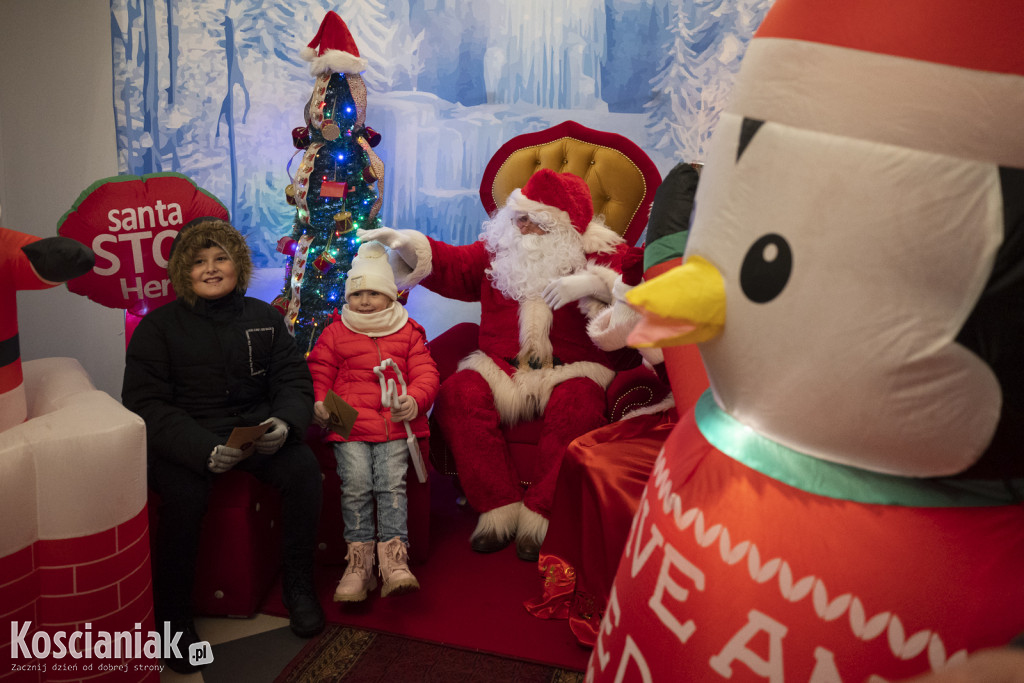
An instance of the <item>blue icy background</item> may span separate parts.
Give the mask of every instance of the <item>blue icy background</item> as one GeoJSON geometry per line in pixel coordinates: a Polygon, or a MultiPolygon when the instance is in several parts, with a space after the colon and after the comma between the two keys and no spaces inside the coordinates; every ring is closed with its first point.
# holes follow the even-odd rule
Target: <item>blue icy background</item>
{"type": "Polygon", "coordinates": [[[284,190],[298,163],[290,130],[304,124],[303,111],[314,81],[298,51],[313,38],[326,11],[336,10],[346,22],[370,68],[363,74],[368,86],[367,125],[381,133],[383,142],[375,149],[386,165],[382,224],[397,227],[413,227],[455,244],[475,240],[485,214],[479,200],[479,182],[489,157],[509,138],[572,119],[591,127],[626,135],[648,152],[663,175],[678,161],[701,161],[747,45],[772,0],[216,0],[111,0],[113,71],[120,172],[136,175],[167,171],[185,173],[229,207],[234,224],[247,233],[257,267],[272,267],[285,261],[275,250],[277,238],[290,233],[295,210],[284,201],[284,190]]]}

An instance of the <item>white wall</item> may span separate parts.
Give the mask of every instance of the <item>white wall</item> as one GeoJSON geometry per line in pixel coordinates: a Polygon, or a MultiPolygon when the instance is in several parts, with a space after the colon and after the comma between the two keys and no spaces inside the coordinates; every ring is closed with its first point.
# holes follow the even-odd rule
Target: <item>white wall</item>
{"type": "MultiPolygon", "coordinates": [[[[79,194],[95,181],[118,174],[112,96],[109,0],[0,0],[0,226],[43,237],[55,236],[59,219],[69,210],[79,194]]],[[[124,359],[123,311],[103,307],[62,287],[17,294],[21,354],[23,360],[55,356],[77,357],[97,387],[119,399],[124,359]]]]}

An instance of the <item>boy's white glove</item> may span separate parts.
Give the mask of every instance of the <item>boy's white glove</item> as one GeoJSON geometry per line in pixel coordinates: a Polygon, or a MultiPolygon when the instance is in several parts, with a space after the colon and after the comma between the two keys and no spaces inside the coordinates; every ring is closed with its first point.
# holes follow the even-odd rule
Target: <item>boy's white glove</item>
{"type": "Polygon", "coordinates": [[[413,241],[407,233],[421,234],[416,231],[410,230],[396,230],[392,228],[383,227],[370,230],[359,229],[356,234],[362,242],[377,241],[397,253],[410,268],[414,269],[419,261],[413,241]]]}
{"type": "Polygon", "coordinates": [[[567,304],[588,296],[595,297],[607,303],[611,300],[610,291],[606,283],[595,274],[586,271],[562,277],[552,281],[544,289],[542,295],[546,303],[552,310],[556,310],[567,304]]]}
{"type": "Polygon", "coordinates": [[[232,448],[225,445],[217,445],[209,456],[207,466],[210,471],[219,474],[227,471],[231,469],[239,462],[245,458],[245,453],[240,449],[232,448]]]}
{"type": "Polygon", "coordinates": [[[314,403],[313,419],[314,423],[321,427],[326,428],[330,425],[330,414],[323,401],[318,401],[314,403]]]}
{"type": "Polygon", "coordinates": [[[262,454],[272,454],[278,451],[284,443],[287,437],[289,428],[286,422],[276,417],[270,417],[261,424],[271,423],[270,429],[255,441],[255,447],[258,452],[262,454]]]}
{"type": "Polygon", "coordinates": [[[398,397],[399,407],[391,409],[391,417],[392,421],[397,422],[408,420],[414,420],[418,414],[418,406],[415,400],[410,395],[403,395],[398,397]]]}

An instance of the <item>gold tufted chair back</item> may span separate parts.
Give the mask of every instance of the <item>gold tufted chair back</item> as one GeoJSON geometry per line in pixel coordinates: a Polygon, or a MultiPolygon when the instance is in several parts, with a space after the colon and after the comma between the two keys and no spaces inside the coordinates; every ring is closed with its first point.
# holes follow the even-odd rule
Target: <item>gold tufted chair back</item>
{"type": "Polygon", "coordinates": [[[542,131],[520,135],[508,141],[494,155],[485,169],[480,190],[481,201],[489,214],[502,207],[513,190],[523,187],[531,175],[541,168],[572,173],[584,179],[590,188],[595,216],[602,215],[607,226],[623,236],[628,245],[634,245],[645,227],[654,193],[661,181],[657,168],[641,148],[624,136],[588,128],[574,121],[567,121],[542,131]]]}

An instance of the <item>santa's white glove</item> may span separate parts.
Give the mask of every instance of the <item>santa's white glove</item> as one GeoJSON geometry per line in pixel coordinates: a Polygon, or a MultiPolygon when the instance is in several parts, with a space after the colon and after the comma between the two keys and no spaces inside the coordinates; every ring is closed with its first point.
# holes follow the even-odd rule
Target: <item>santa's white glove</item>
{"type": "Polygon", "coordinates": [[[593,273],[584,271],[579,273],[559,278],[549,283],[543,291],[542,296],[549,307],[556,310],[567,304],[588,296],[597,298],[607,303],[611,301],[611,295],[608,285],[599,277],[593,273]]]}
{"type": "Polygon", "coordinates": [[[259,424],[271,424],[270,429],[255,441],[255,447],[258,452],[262,454],[272,454],[278,451],[284,443],[287,437],[289,428],[286,422],[276,417],[271,417],[259,424]]]}
{"type": "Polygon", "coordinates": [[[411,269],[416,269],[418,258],[415,247],[409,233],[420,234],[412,230],[396,230],[392,228],[383,227],[369,230],[359,229],[357,235],[362,242],[377,241],[386,246],[400,256],[411,269]]]}
{"type": "Polygon", "coordinates": [[[313,419],[314,423],[321,427],[327,428],[330,423],[330,414],[323,401],[318,401],[314,403],[313,419]]]}
{"type": "Polygon", "coordinates": [[[232,469],[235,465],[246,457],[245,452],[240,449],[232,448],[225,445],[217,445],[209,456],[207,465],[209,470],[215,473],[222,473],[232,469]]]}
{"type": "Polygon", "coordinates": [[[418,414],[418,407],[416,402],[410,395],[403,395],[398,397],[399,407],[391,409],[391,420],[397,422],[407,420],[412,420],[416,418],[418,414]]]}

